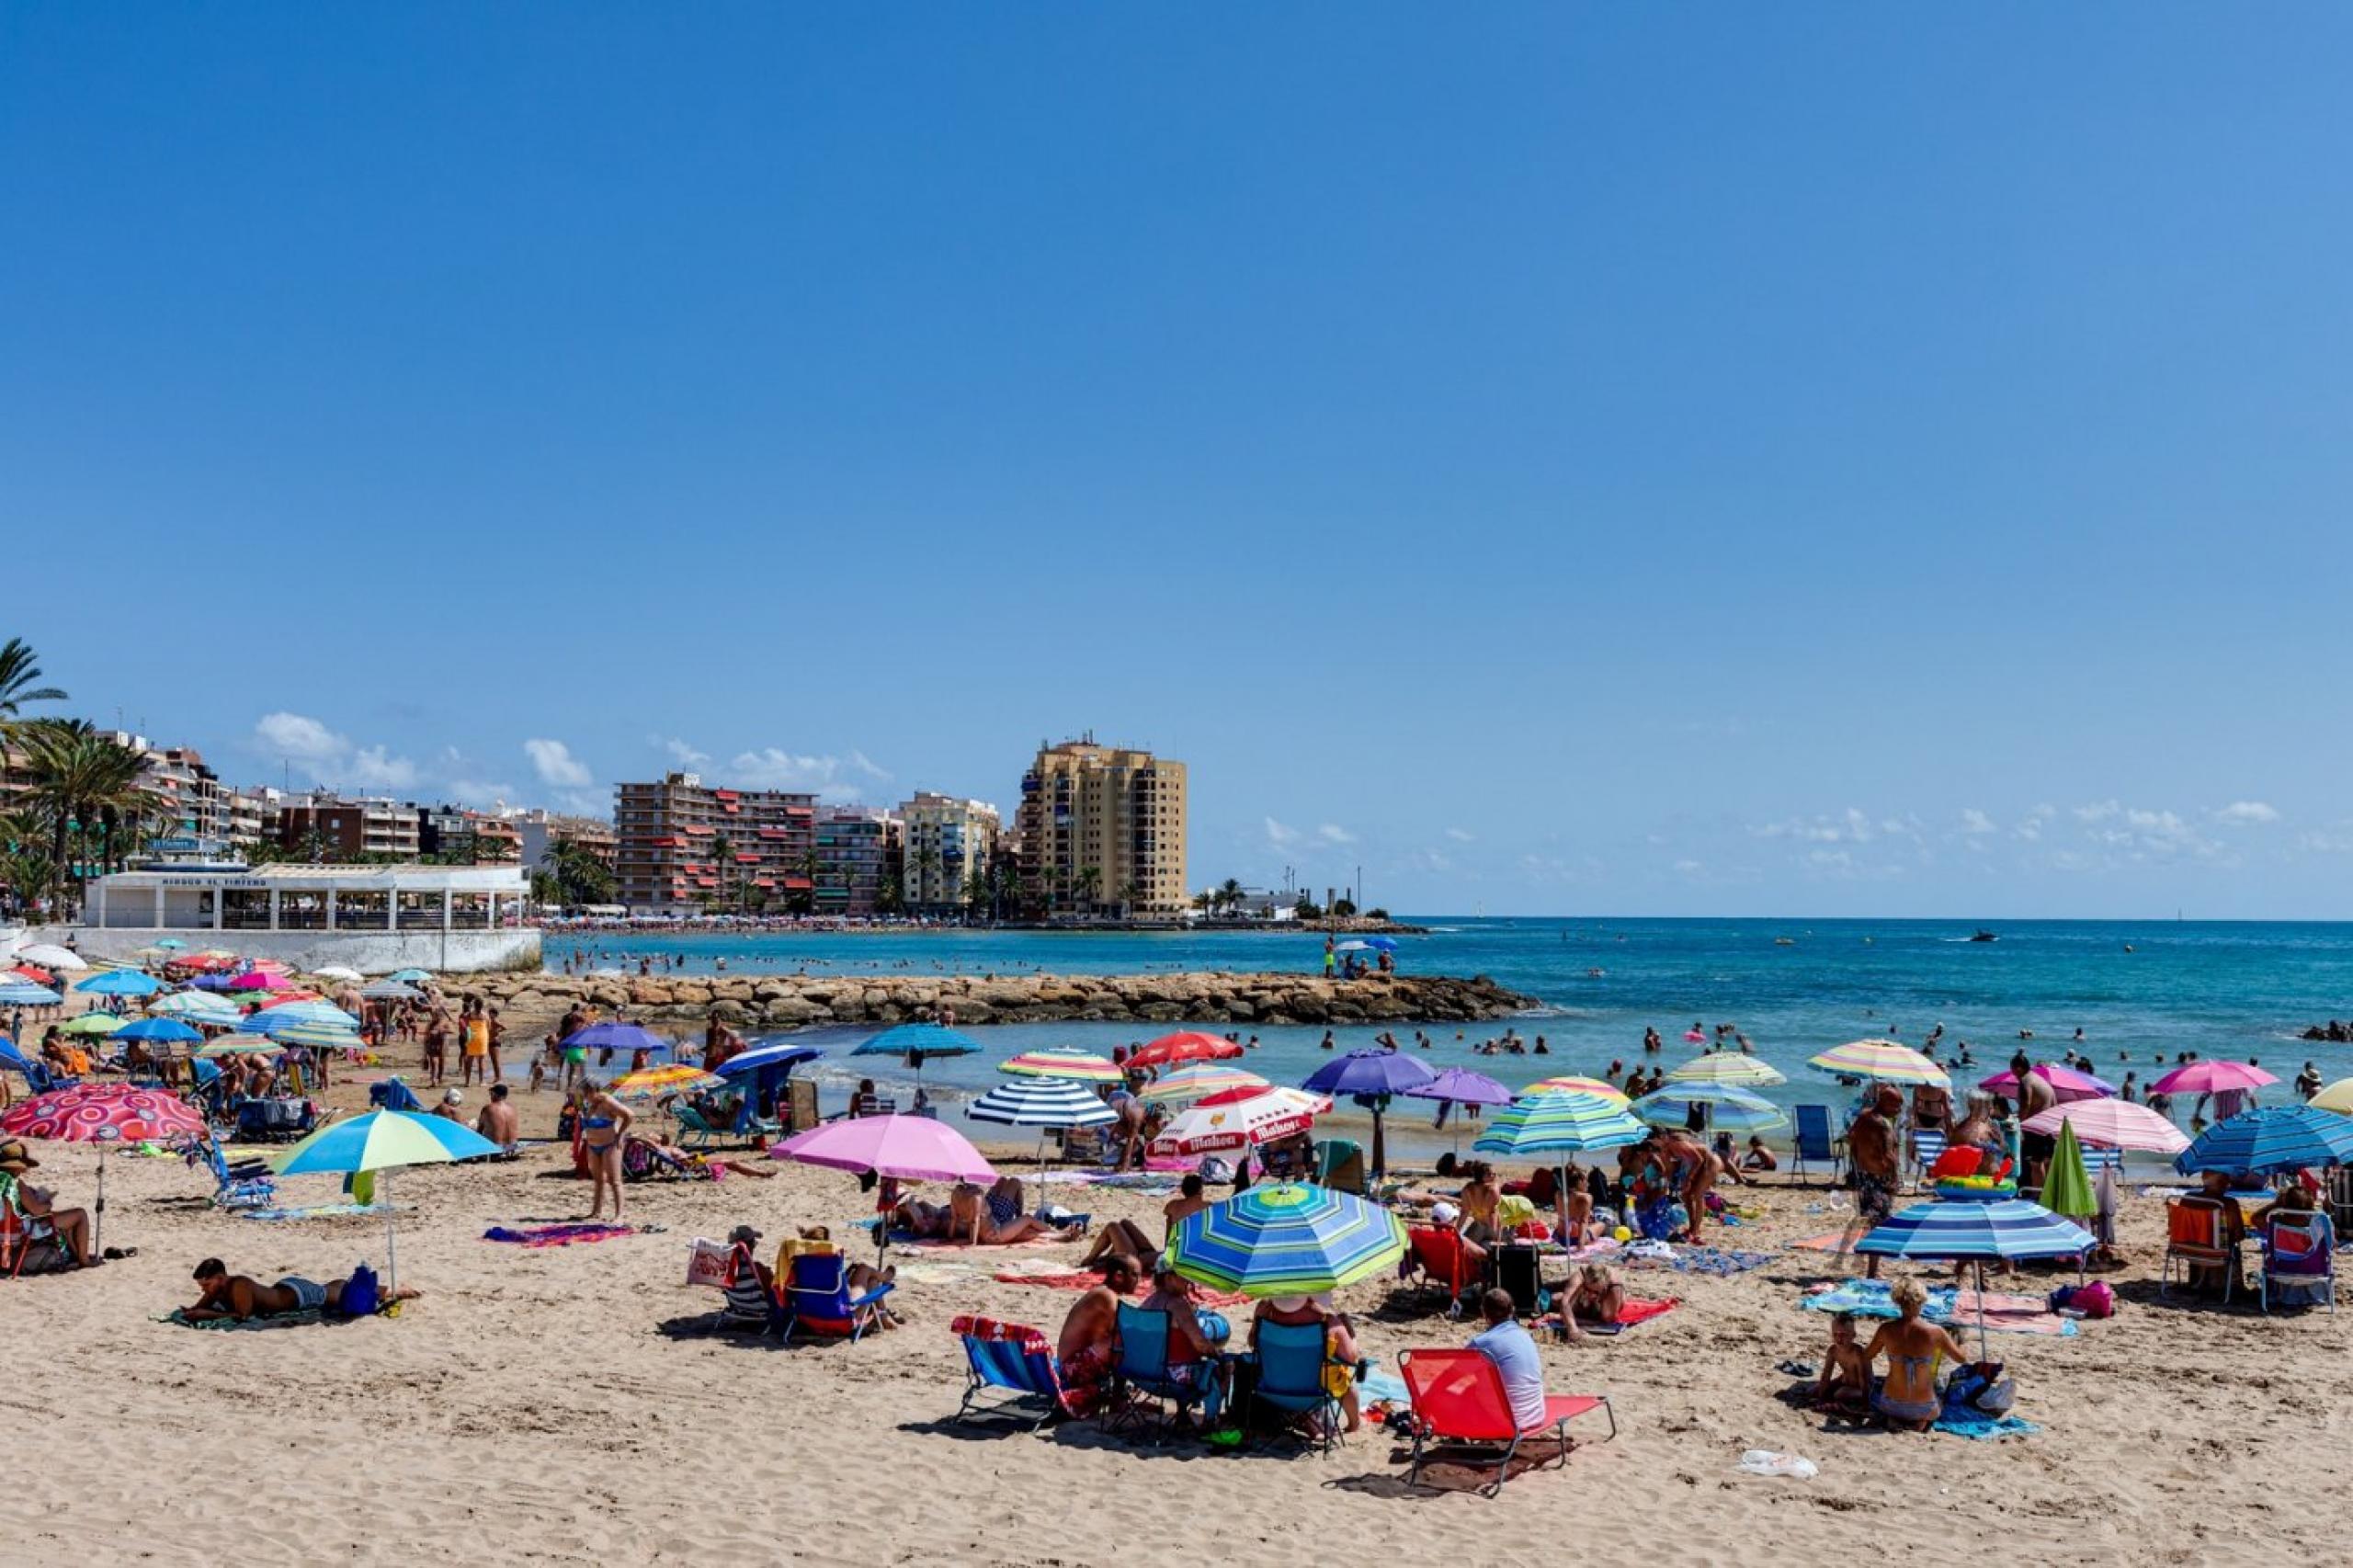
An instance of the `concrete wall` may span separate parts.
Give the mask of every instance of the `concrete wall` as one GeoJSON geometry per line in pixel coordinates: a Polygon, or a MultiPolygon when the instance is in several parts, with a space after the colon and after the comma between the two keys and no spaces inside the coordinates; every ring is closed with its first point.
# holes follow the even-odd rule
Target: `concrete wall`
{"type": "Polygon", "coordinates": [[[279,959],[306,972],[325,965],[344,965],[368,975],[380,975],[413,966],[444,973],[541,969],[541,931],[533,927],[493,930],[375,932],[215,931],[209,928],[173,929],[58,926],[35,929],[23,939],[26,945],[43,942],[63,943],[70,931],[79,950],[89,957],[136,962],[135,953],[164,937],[177,937],[192,950],[219,947],[247,957],[279,959]]]}

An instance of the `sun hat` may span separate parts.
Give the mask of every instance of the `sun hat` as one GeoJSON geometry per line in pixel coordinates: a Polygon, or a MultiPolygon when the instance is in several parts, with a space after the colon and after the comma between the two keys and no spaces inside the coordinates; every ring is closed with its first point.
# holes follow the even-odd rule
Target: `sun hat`
{"type": "Polygon", "coordinates": [[[464,1098],[461,1089],[451,1087],[445,1091],[443,1097],[443,1104],[454,1106],[464,1104],[464,1098]]]}
{"type": "Polygon", "coordinates": [[[761,1233],[748,1224],[734,1226],[729,1236],[730,1243],[756,1244],[761,1239],[761,1233]]]}

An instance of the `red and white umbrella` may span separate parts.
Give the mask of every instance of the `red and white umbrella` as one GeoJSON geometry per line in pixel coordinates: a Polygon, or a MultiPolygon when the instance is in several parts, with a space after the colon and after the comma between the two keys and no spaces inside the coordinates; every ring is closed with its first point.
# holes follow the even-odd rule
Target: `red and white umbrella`
{"type": "Polygon", "coordinates": [[[1208,1097],[1174,1119],[1147,1149],[1153,1157],[1188,1159],[1216,1153],[1228,1153],[1296,1135],[1311,1129],[1316,1116],[1331,1108],[1329,1098],[1293,1089],[1279,1088],[1264,1090],[1237,1090],[1208,1097]]]}

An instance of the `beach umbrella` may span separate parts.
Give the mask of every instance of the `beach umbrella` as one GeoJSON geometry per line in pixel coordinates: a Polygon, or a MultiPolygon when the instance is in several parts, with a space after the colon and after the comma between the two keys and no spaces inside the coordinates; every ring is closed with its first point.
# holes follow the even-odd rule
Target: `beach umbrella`
{"type": "Polygon", "coordinates": [[[2189,1146],[2190,1138],[2171,1121],[2138,1103],[2112,1097],[2076,1100],[2057,1104],[2023,1121],[2023,1131],[2056,1137],[2062,1127],[2073,1128],[2080,1142],[2110,1148],[2175,1154],[2189,1146]]]}
{"type": "Polygon", "coordinates": [[[2054,1151],[2040,1197],[2043,1205],[2056,1214],[2080,1219],[2097,1213],[2098,1202],[2084,1163],[2080,1142],[2073,1126],[2063,1122],[2056,1137],[2054,1151]]]}
{"type": "Polygon", "coordinates": [[[1990,1359],[1984,1314],[1984,1262],[2085,1256],[2097,1244],[2095,1237],[2082,1228],[2032,1201],[2012,1198],[1990,1200],[1958,1199],[1913,1205],[1880,1222],[1856,1244],[1859,1253],[1926,1261],[1970,1261],[1976,1265],[1982,1358],[1990,1359]]]}
{"type": "Polygon", "coordinates": [[[1154,1158],[1196,1159],[1205,1154],[1233,1153],[1309,1131],[1318,1112],[1289,1093],[1269,1089],[1233,1098],[1238,1090],[1210,1097],[1174,1117],[1147,1149],[1154,1158]]]}
{"type": "Polygon", "coordinates": [[[635,1024],[619,1020],[588,1024],[558,1042],[563,1049],[627,1051],[671,1052],[675,1048],[672,1041],[635,1024]]]}
{"type": "Polygon", "coordinates": [[[6,975],[0,975],[0,980],[11,976],[46,986],[54,986],[58,977],[51,971],[35,965],[17,963],[6,971],[6,975]]]}
{"type": "Polygon", "coordinates": [[[58,992],[40,985],[27,982],[19,983],[0,983],[0,1005],[14,1006],[50,1006],[59,1005],[63,999],[58,992]]]}
{"type": "Polygon", "coordinates": [[[1574,1092],[1595,1095],[1621,1107],[1630,1103],[1630,1097],[1616,1085],[1601,1079],[1573,1075],[1563,1075],[1540,1080],[1525,1087],[1518,1097],[1526,1097],[1546,1093],[1574,1092]]]}
{"type": "Polygon", "coordinates": [[[413,984],[430,982],[433,977],[430,971],[419,968],[410,967],[392,971],[387,978],[395,982],[413,984]]]}
{"type": "Polygon", "coordinates": [[[154,945],[158,948],[175,951],[185,949],[187,943],[176,937],[160,938],[154,945]]]}
{"type": "Polygon", "coordinates": [[[1268,1085],[1262,1086],[1244,1085],[1218,1092],[1195,1102],[1196,1107],[1216,1108],[1263,1099],[1272,1106],[1314,1117],[1329,1114],[1335,1107],[1332,1097],[1292,1087],[1268,1085]]]}
{"type": "Polygon", "coordinates": [[[1784,1075],[1768,1063],[1753,1056],[1735,1051],[1713,1051],[1700,1055],[1667,1072],[1666,1080],[1673,1084],[1713,1083],[1752,1088],[1779,1085],[1787,1081],[1784,1075]]]}
{"type": "Polygon", "coordinates": [[[74,1037],[102,1037],[110,1035],[125,1022],[124,1018],[112,1013],[93,1011],[82,1014],[59,1026],[62,1033],[74,1037]]]}
{"type": "Polygon", "coordinates": [[[1214,1095],[1238,1089],[1263,1090],[1272,1086],[1267,1079],[1254,1073],[1219,1063],[1202,1062],[1177,1070],[1150,1083],[1139,1091],[1139,1097],[1151,1104],[1188,1104],[1214,1095]]]}
{"type": "Polygon", "coordinates": [[[366,977],[358,971],[348,966],[331,965],[321,967],[311,971],[313,977],[356,983],[362,981],[366,977]]]}
{"type": "Polygon", "coordinates": [[[966,1117],[978,1121],[1039,1129],[1040,1212],[1045,1208],[1044,1179],[1046,1169],[1045,1130],[1108,1126],[1117,1120],[1117,1114],[1094,1093],[1078,1081],[1058,1076],[1027,1076],[998,1085],[965,1108],[966,1117]]]}
{"type": "Polygon", "coordinates": [[[730,1058],[711,1070],[724,1078],[742,1076],[775,1067],[790,1068],[810,1061],[821,1059],[824,1053],[821,1049],[808,1045],[778,1042],[753,1047],[730,1058]]]}
{"type": "Polygon", "coordinates": [[[1557,1091],[1523,1097],[1496,1114],[1473,1143],[1474,1152],[1512,1156],[1589,1151],[1621,1147],[1641,1142],[1648,1131],[1622,1105],[1596,1095],[1572,1091],[1557,1091]]]}
{"type": "Polygon", "coordinates": [[[18,961],[37,964],[52,971],[77,972],[90,969],[91,965],[75,951],[54,944],[33,944],[19,949],[14,956],[18,961]]]}
{"type": "Polygon", "coordinates": [[[73,989],[77,992],[101,995],[142,997],[154,994],[166,989],[162,982],[141,971],[130,969],[118,969],[102,972],[77,983],[73,989]]]}
{"type": "Polygon", "coordinates": [[[770,1157],[858,1173],[869,1172],[903,1180],[992,1183],[998,1174],[961,1133],[934,1118],[896,1114],[835,1120],[799,1133],[770,1149],[770,1157]]]}
{"type": "Polygon", "coordinates": [[[147,1004],[147,1012],[153,1017],[176,1017],[199,1022],[233,1025],[240,1016],[235,1006],[208,993],[199,991],[182,991],[161,995],[147,1004]]]}
{"type": "Polygon", "coordinates": [[[1380,1048],[1351,1051],[1318,1068],[1302,1085],[1310,1091],[1336,1096],[1343,1094],[1355,1096],[1373,1112],[1373,1138],[1370,1168],[1375,1176],[1385,1171],[1384,1118],[1390,1096],[1431,1082],[1438,1075],[1416,1057],[1380,1048]]]}
{"type": "Polygon", "coordinates": [[[1950,1086],[1948,1074],[1922,1053],[1894,1041],[1881,1040],[1859,1040],[1826,1051],[1808,1059],[1809,1065],[1839,1077],[1864,1079],[1890,1085],[1950,1086]]]}
{"type": "Polygon", "coordinates": [[[230,979],[228,989],[235,991],[271,991],[293,989],[293,983],[283,976],[266,970],[253,969],[230,979]]]}
{"type": "Polygon", "coordinates": [[[367,1041],[357,1031],[332,1022],[298,1021],[270,1028],[266,1038],[281,1046],[297,1046],[313,1050],[358,1051],[366,1049],[367,1041]]]}
{"type": "Polygon", "coordinates": [[[111,1039],[167,1044],[179,1043],[201,1043],[204,1038],[200,1031],[183,1021],[170,1017],[150,1017],[122,1024],[111,1032],[111,1039]]]}
{"type": "MultiPolygon", "coordinates": [[[[498,1146],[463,1124],[442,1117],[378,1109],[318,1130],[270,1162],[278,1175],[385,1173],[403,1166],[451,1162],[498,1154],[498,1146]]],[[[386,1206],[388,1287],[398,1289],[394,1217],[389,1202],[390,1176],[381,1177],[376,1199],[386,1206]]]]}
{"type": "Polygon", "coordinates": [[[207,993],[224,993],[231,988],[232,983],[227,976],[217,973],[202,973],[189,983],[192,987],[207,993]]]}
{"type": "Polygon", "coordinates": [[[1363,946],[1375,949],[1393,953],[1398,945],[1392,938],[1376,936],[1363,939],[1363,946]]]}
{"type": "Polygon", "coordinates": [[[2353,1076],[2331,1084],[2322,1089],[2307,1103],[2313,1107],[2353,1117],[2353,1076]]]}
{"type": "Polygon", "coordinates": [[[393,981],[381,981],[364,985],[359,994],[363,999],[400,1001],[422,1000],[425,994],[408,983],[393,981]]]}
{"type": "Polygon", "coordinates": [[[1156,1039],[1129,1054],[1124,1064],[1129,1067],[1164,1067],[1199,1061],[1224,1060],[1243,1055],[1245,1050],[1240,1043],[1201,1031],[1182,1031],[1156,1039]]]}
{"type": "Polygon", "coordinates": [[[2256,1065],[2232,1061],[2200,1061],[2173,1070],[2152,1084],[2148,1092],[2170,1094],[2211,1094],[2230,1091],[2248,1092],[2279,1082],[2274,1075],[2256,1065]]]}
{"type": "MultiPolygon", "coordinates": [[[[2114,1085],[2092,1074],[2059,1064],[2037,1063],[2029,1070],[2051,1086],[2057,1101],[2067,1102],[2113,1096],[2118,1093],[2114,1085]]],[[[1980,1088],[2013,1100],[2018,1099],[2019,1086],[2014,1073],[2006,1069],[1980,1082],[1980,1088]]]]}
{"type": "Polygon", "coordinates": [[[287,1048],[272,1039],[258,1035],[231,1034],[210,1042],[195,1052],[199,1058],[215,1059],[234,1055],[272,1055],[280,1053],[287,1048]]]}
{"type": "Polygon", "coordinates": [[[2174,1162],[2183,1175],[2212,1170],[2229,1173],[2268,1174],[2353,1162],[2353,1119],[2309,1105],[2254,1109],[2207,1128],[2174,1162]]]}
{"type": "MultiPolygon", "coordinates": [[[[1430,1099],[1438,1103],[1432,1127],[1444,1127],[1449,1112],[1459,1107],[1467,1108],[1469,1116],[1476,1117],[1482,1108],[1509,1104],[1513,1097],[1511,1090],[1487,1075],[1455,1066],[1438,1073],[1429,1082],[1401,1091],[1405,1096],[1430,1099]]],[[[1455,1118],[1455,1142],[1458,1149],[1462,1117],[1455,1118]]]]}
{"type": "Polygon", "coordinates": [[[1728,1131],[1746,1133],[1758,1132],[1788,1126],[1788,1116],[1771,1102],[1745,1089],[1725,1084],[1687,1083],[1656,1092],[1631,1102],[1630,1112],[1654,1126],[1687,1126],[1692,1106],[1705,1107],[1708,1125],[1728,1131]]]}
{"type": "Polygon", "coordinates": [[[1010,1074],[1054,1077],[1086,1083],[1118,1083],[1124,1080],[1123,1070],[1106,1057],[1075,1051],[1042,1051],[1021,1053],[999,1064],[999,1072],[1010,1074]]]}
{"type": "Polygon", "coordinates": [[[608,1087],[611,1093],[644,1098],[665,1093],[691,1093],[719,1086],[725,1081],[720,1076],[691,1064],[671,1063],[625,1074],[614,1079],[608,1087]]]}
{"type": "Polygon", "coordinates": [[[944,1026],[924,1023],[906,1023],[890,1027],[862,1042],[848,1054],[855,1056],[898,1056],[915,1073],[918,1096],[922,1067],[928,1059],[977,1053],[982,1048],[977,1040],[944,1026]]]}
{"type": "Polygon", "coordinates": [[[1371,950],[1370,944],[1363,940],[1352,939],[1348,941],[1338,943],[1334,949],[1336,952],[1347,952],[1371,950]]]}
{"type": "Polygon", "coordinates": [[[233,1026],[238,1032],[252,1034],[274,1034],[281,1029],[303,1024],[321,1024],[348,1031],[358,1031],[358,1019],[325,1002],[304,1002],[290,1004],[241,1016],[233,1026]]]}
{"type": "Polygon", "coordinates": [[[107,1153],[112,1145],[203,1135],[207,1130],[201,1114],[172,1095],[126,1085],[92,1084],[74,1085],[34,1096],[0,1114],[0,1132],[17,1138],[97,1143],[98,1150],[97,1193],[92,1214],[91,1250],[97,1253],[106,1204],[104,1184],[107,1153]]]}
{"type": "Polygon", "coordinates": [[[1177,1273],[1211,1288],[1258,1298],[1318,1294],[1375,1278],[1395,1267],[1408,1246],[1404,1223],[1394,1213],[1362,1198],[1326,1187],[1286,1183],[1255,1187],[1187,1216],[1169,1237],[1165,1256],[1177,1273]]]}

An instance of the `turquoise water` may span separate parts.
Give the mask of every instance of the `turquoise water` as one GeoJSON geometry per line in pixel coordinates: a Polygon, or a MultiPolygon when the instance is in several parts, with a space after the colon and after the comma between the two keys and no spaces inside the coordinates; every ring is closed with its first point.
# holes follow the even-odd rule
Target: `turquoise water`
{"type": "MultiPolygon", "coordinates": [[[[1968,923],[1906,921],[1495,919],[1420,917],[1431,934],[1397,939],[1404,971],[1484,975],[1540,999],[1540,1007],[1512,1023],[1525,1039],[1546,1038],[1549,1055],[1472,1057],[1468,1049],[1504,1025],[1433,1029],[1432,1064],[1466,1063],[1515,1087],[1544,1075],[1600,1073],[1613,1059],[1633,1065],[1647,1025],[1666,1038],[1669,1066],[1696,1051],[1680,1038],[1694,1024],[1733,1023],[1792,1082],[1767,1093],[1780,1103],[1834,1101],[1835,1085],[1802,1065],[1807,1055],[1859,1036],[1890,1036],[1916,1046],[1940,1022],[1947,1058],[1962,1040],[1990,1075],[2020,1046],[2055,1060],[2085,1031],[2083,1047],[2111,1082],[2134,1070],[2143,1085],[2179,1051],[2258,1060],[2284,1083],[2311,1060],[2330,1081],[2353,1074],[2353,1048],[2295,1040],[2304,1024],[2353,1015],[2353,924],[2004,922],[1995,943],[1971,943],[1968,923]]],[[[552,968],[581,947],[595,963],[633,963],[637,954],[678,954],[697,972],[724,957],[730,972],[1129,972],[1151,970],[1320,970],[1322,936],[1309,933],[1061,933],[959,931],[894,936],[613,937],[549,943],[552,968]]],[[[1058,1043],[1103,1051],[1164,1031],[1130,1024],[1051,1023],[973,1028],[989,1052],[926,1066],[926,1084],[972,1091],[996,1081],[994,1062],[1017,1051],[1058,1043]]],[[[1249,1067],[1278,1082],[1298,1082],[1322,1062],[1322,1028],[1262,1029],[1249,1067]]],[[[907,1074],[868,1060],[821,1067],[828,1082],[870,1072],[886,1085],[907,1074]]],[[[852,1044],[870,1029],[813,1032],[813,1042],[852,1044]]],[[[1339,1050],[1371,1044],[1376,1029],[1338,1030],[1339,1050]]]]}

